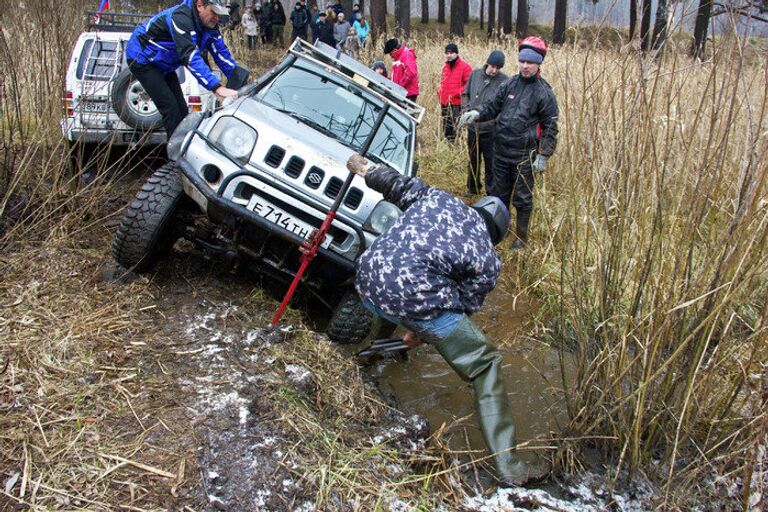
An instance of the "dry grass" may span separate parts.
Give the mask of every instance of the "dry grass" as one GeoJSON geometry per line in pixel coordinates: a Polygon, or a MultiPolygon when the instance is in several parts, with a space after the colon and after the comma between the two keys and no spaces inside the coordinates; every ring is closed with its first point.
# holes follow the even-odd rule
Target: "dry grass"
{"type": "MultiPolygon", "coordinates": [[[[561,348],[564,359],[576,358],[575,371],[564,375],[571,422],[559,452],[562,470],[578,470],[585,449],[598,448],[617,470],[646,471],[662,484],[664,509],[683,508],[711,492],[708,480],[716,475],[741,484],[745,497],[765,492],[766,405],[768,401],[766,311],[768,304],[766,92],[768,60],[763,42],[723,39],[710,60],[696,64],[671,51],[659,61],[644,60],[625,45],[611,51],[595,48],[587,34],[574,33],[573,43],[550,52],[543,73],[558,95],[562,114],[559,146],[547,174],[537,185],[532,249],[522,256],[504,251],[504,277],[543,303],[537,337],[561,348]]],[[[152,356],[152,319],[143,308],[153,303],[151,282],[142,280],[125,287],[105,286],[96,277],[101,259],[108,258],[108,219],[118,216],[122,203],[108,176],[83,190],[65,170],[66,150],[57,133],[64,69],[81,21],[79,10],[51,0],[26,2],[30,15],[6,20],[0,39],[0,73],[6,80],[0,120],[0,213],[4,273],[0,285],[1,453],[3,478],[18,478],[6,500],[38,508],[164,508],[151,494],[159,489],[168,494],[186,478],[166,478],[184,459],[170,445],[159,451],[145,444],[147,433],[165,426],[145,421],[154,399],[138,391],[173,377],[141,372],[141,363],[152,356]]],[[[395,495],[424,510],[439,502],[455,505],[462,493],[454,484],[458,470],[437,434],[429,449],[413,451],[372,442],[349,432],[379,429],[388,409],[361,379],[358,367],[329,346],[300,335],[294,344],[274,348],[276,358],[311,368],[317,386],[311,400],[283,382],[271,389],[283,426],[298,436],[293,455],[308,464],[301,474],[325,509],[333,509],[338,500],[376,508],[395,495]],[[390,473],[392,465],[402,464],[411,476],[390,473]]],[[[445,39],[432,34],[414,36],[421,76],[420,102],[428,108],[418,139],[422,177],[452,192],[463,192],[466,164],[464,141],[451,145],[441,139],[436,91],[445,39]]],[[[514,40],[490,44],[472,35],[460,44],[462,58],[477,66],[497,46],[507,53],[507,71],[513,73],[514,40]]],[[[264,49],[248,54],[242,41],[233,42],[234,51],[258,73],[277,59],[281,52],[264,49]]],[[[366,63],[378,59],[379,40],[362,53],[366,63]]],[[[273,303],[259,296],[252,300],[270,309],[273,303]]]]}

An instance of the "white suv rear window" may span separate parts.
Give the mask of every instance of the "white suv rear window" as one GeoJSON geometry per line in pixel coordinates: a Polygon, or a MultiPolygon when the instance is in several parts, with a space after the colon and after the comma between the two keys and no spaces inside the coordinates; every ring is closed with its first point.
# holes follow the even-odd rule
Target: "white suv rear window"
{"type": "Polygon", "coordinates": [[[118,41],[102,41],[90,39],[85,41],[78,64],[76,76],[78,80],[109,80],[114,77],[120,69],[121,63],[117,61],[118,57],[118,41]]]}

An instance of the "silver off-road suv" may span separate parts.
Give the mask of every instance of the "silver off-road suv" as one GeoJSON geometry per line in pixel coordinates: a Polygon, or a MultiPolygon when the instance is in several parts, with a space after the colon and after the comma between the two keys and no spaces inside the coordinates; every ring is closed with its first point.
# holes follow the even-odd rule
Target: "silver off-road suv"
{"type": "MultiPolygon", "coordinates": [[[[146,182],[126,210],[113,242],[112,252],[119,265],[138,272],[146,271],[182,237],[195,242],[208,257],[217,256],[289,283],[299,267],[299,248],[323,221],[347,178],[346,160],[359,151],[375,128],[366,157],[390,166],[409,176],[416,172],[414,158],[416,128],[425,110],[406,98],[407,91],[321,41],[314,46],[297,39],[279,64],[240,91],[236,101],[212,114],[192,113],[178,126],[167,146],[171,162],[157,170],[146,182]],[[375,130],[379,113],[384,116],[375,130]]],[[[355,176],[316,257],[302,280],[303,289],[312,293],[333,312],[326,331],[331,339],[344,343],[357,343],[367,336],[374,325],[353,289],[354,262],[379,234],[386,230],[402,212],[355,176]]]]}

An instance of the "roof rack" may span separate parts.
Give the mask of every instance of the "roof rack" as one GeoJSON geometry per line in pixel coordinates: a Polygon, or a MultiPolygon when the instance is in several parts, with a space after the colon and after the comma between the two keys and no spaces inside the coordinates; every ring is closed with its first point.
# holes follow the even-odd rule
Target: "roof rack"
{"type": "Polygon", "coordinates": [[[86,13],[86,25],[88,30],[102,31],[107,32],[132,32],[136,26],[140,24],[149,18],[147,14],[133,13],[103,12],[90,11],[86,13]]]}
{"type": "Polygon", "coordinates": [[[362,85],[376,92],[401,108],[419,124],[424,114],[425,109],[414,102],[406,98],[407,91],[387,78],[383,77],[355,59],[324,43],[319,40],[313,45],[301,39],[297,38],[290,48],[290,52],[303,55],[332,66],[359,83],[363,81],[362,85]]]}

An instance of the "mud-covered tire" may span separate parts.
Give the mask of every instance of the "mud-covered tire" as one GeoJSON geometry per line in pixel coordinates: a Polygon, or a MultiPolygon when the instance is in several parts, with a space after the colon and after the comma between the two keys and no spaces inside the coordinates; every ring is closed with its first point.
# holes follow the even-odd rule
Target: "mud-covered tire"
{"type": "Polygon", "coordinates": [[[127,65],[113,79],[111,95],[112,104],[119,118],[129,126],[141,131],[151,131],[162,126],[162,115],[137,79],[131,72],[127,65]]]}
{"type": "Polygon", "coordinates": [[[341,344],[355,344],[364,340],[370,333],[374,323],[372,315],[363,305],[357,293],[353,292],[349,292],[343,296],[333,313],[327,327],[326,332],[331,341],[341,344]]]}
{"type": "Polygon", "coordinates": [[[155,264],[159,257],[170,250],[178,237],[178,230],[174,229],[174,220],[185,196],[178,170],[170,163],[158,169],[143,185],[125,211],[119,227],[113,239],[112,250],[113,257],[121,266],[138,273],[148,270],[155,264]]]}

